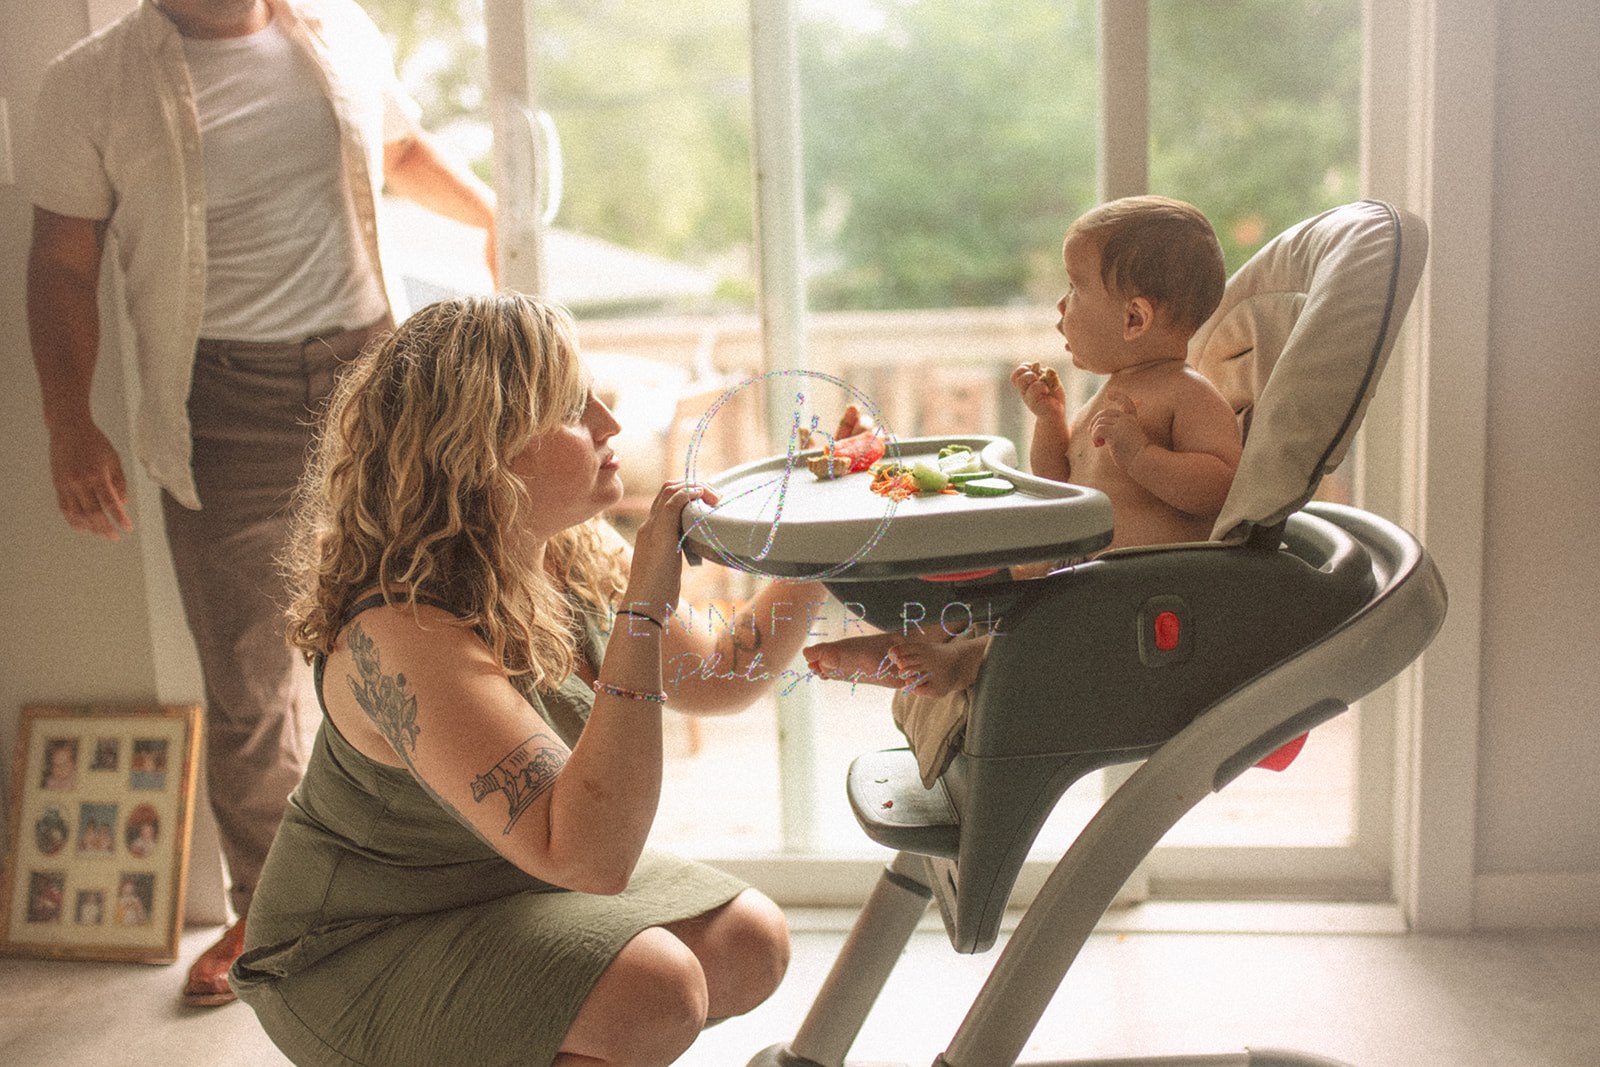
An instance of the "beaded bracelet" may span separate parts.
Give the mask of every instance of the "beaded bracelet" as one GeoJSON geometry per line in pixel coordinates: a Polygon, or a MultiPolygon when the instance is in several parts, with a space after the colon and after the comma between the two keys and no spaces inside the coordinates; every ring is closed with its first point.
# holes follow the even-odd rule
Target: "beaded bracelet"
{"type": "Polygon", "coordinates": [[[618,609],[615,614],[619,616],[626,615],[644,620],[654,625],[659,629],[664,630],[664,623],[650,615],[645,613],[628,609],[618,609]]]}
{"type": "Polygon", "coordinates": [[[605,694],[628,699],[645,701],[657,704],[664,704],[667,699],[666,691],[639,691],[602,682],[597,679],[592,684],[593,690],[598,694],[605,694]]]}

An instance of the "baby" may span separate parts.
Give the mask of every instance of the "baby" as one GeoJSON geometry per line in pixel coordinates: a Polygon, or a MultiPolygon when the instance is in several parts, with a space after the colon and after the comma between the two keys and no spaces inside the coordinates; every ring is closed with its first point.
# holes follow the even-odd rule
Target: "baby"
{"type": "MultiPolygon", "coordinates": [[[[1229,490],[1241,451],[1240,431],[1229,403],[1207,380],[1187,364],[1188,340],[1219,305],[1225,281],[1224,259],[1212,226],[1200,211],[1187,203],[1162,197],[1144,196],[1115,200],[1087,212],[1068,228],[1063,247],[1068,289],[1058,303],[1059,329],[1074,367],[1106,378],[1098,392],[1068,420],[1065,393],[1055,371],[1035,363],[1016,367],[1010,379],[1035,419],[1029,459],[1035,475],[1100,489],[1111,502],[1115,535],[1108,549],[1206,540],[1229,490]]],[[[988,639],[950,640],[946,635],[882,633],[816,644],[803,650],[811,670],[822,677],[889,684],[917,697],[938,697],[967,690],[976,679],[988,639]]],[[[1039,568],[1017,568],[1017,576],[1036,576],[1039,568]]]]}

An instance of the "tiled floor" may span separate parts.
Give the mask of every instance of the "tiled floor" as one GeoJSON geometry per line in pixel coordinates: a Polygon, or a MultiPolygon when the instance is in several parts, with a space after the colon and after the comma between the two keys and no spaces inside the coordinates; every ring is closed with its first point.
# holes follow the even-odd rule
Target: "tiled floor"
{"type": "MultiPolygon", "coordinates": [[[[1343,1060],[1358,1067],[1594,1067],[1600,1063],[1600,932],[1444,937],[1386,934],[1250,934],[1106,932],[1094,935],[1058,992],[1024,1054],[1029,1059],[1240,1052],[1249,1045],[1287,1047],[1343,1060]]],[[[280,1067],[285,1062],[260,1032],[248,1007],[186,1010],[176,997],[185,967],[216,933],[201,928],[186,934],[181,963],[168,967],[0,959],[0,1063],[20,1067],[280,1067]]],[[[925,1067],[949,1041],[996,956],[955,956],[940,930],[917,933],[856,1044],[859,1061],[925,1067]]],[[[795,914],[794,962],[778,994],[753,1014],[710,1029],[680,1062],[691,1067],[741,1067],[760,1049],[793,1033],[839,946],[848,916],[811,912],[795,914]]]]}

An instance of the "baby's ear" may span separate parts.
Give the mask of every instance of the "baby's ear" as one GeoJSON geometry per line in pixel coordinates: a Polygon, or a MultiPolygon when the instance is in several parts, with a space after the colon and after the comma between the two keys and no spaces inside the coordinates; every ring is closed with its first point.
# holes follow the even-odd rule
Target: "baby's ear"
{"type": "Polygon", "coordinates": [[[1155,306],[1146,296],[1134,296],[1126,302],[1124,316],[1124,341],[1132,341],[1143,335],[1154,326],[1156,317],[1155,306]]]}

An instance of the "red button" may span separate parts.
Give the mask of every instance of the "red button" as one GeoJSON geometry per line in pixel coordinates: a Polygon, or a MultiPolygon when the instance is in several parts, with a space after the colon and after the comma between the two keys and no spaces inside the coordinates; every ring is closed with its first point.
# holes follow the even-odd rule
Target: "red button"
{"type": "Polygon", "coordinates": [[[1154,618],[1154,644],[1159,651],[1170,652],[1177,648],[1180,642],[1180,623],[1178,615],[1171,611],[1162,611],[1154,618]]]}

